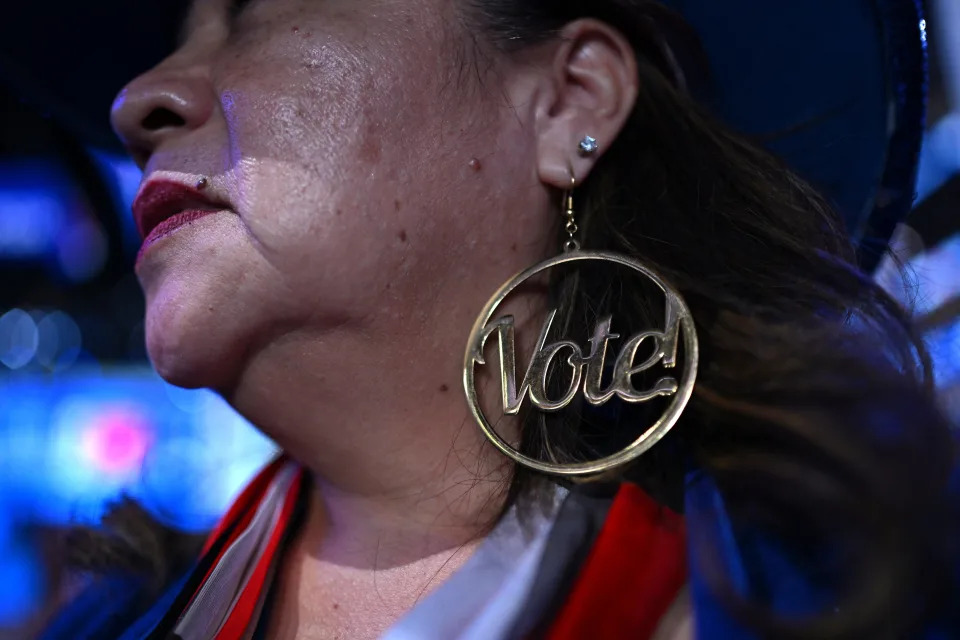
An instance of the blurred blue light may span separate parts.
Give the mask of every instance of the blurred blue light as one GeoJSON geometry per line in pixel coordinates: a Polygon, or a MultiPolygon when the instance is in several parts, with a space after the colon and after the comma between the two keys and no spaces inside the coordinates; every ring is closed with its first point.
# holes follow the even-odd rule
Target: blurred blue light
{"type": "Polygon", "coordinates": [[[88,151],[98,164],[102,172],[108,177],[114,188],[114,196],[118,205],[125,243],[129,251],[135,253],[142,242],[131,212],[131,207],[139,187],[142,176],[142,172],[128,156],[102,151],[95,148],[88,151]]]}
{"type": "Polygon", "coordinates": [[[7,258],[26,258],[46,255],[54,245],[57,233],[65,216],[64,205],[56,197],[44,192],[21,190],[0,190],[0,256],[7,258]]]}
{"type": "Polygon", "coordinates": [[[68,217],[68,182],[66,174],[54,164],[40,159],[19,158],[15,161],[0,162],[0,257],[13,258],[41,258],[54,249],[57,233],[68,217]]]}
{"type": "Polygon", "coordinates": [[[960,319],[951,325],[933,330],[926,335],[925,339],[933,361],[935,381],[938,387],[945,388],[960,384],[960,319]]]}
{"type": "Polygon", "coordinates": [[[158,519],[182,530],[200,532],[211,527],[257,470],[276,453],[276,446],[235,413],[220,396],[205,390],[190,391],[172,388],[147,366],[95,369],[79,364],[62,374],[38,373],[40,364],[48,368],[67,352],[79,349],[79,329],[64,312],[18,311],[13,317],[19,322],[34,322],[38,333],[37,368],[0,374],[0,627],[21,623],[42,601],[46,585],[38,546],[20,534],[34,525],[66,526],[98,523],[112,503],[125,495],[137,501],[158,519]]]}
{"type": "Polygon", "coordinates": [[[917,184],[917,203],[921,202],[934,192],[960,170],[960,113],[955,113],[946,116],[939,121],[925,134],[919,162],[917,184]]]}
{"type": "Polygon", "coordinates": [[[20,309],[14,309],[0,316],[0,362],[13,370],[19,369],[27,365],[35,356],[39,342],[39,337],[36,323],[30,314],[20,309]]]}
{"type": "Polygon", "coordinates": [[[57,240],[57,259],[61,272],[70,280],[76,282],[82,282],[90,279],[100,272],[107,261],[108,253],[108,242],[104,232],[100,225],[88,219],[80,219],[73,224],[65,225],[58,235],[57,240]]]}
{"type": "Polygon", "coordinates": [[[38,262],[55,267],[59,275],[75,282],[88,281],[102,269],[107,259],[108,245],[105,233],[90,210],[86,198],[69,174],[57,162],[39,158],[22,157],[12,161],[0,161],[0,259],[38,262]]]}
{"type": "Polygon", "coordinates": [[[194,413],[200,411],[213,393],[209,390],[197,389],[186,389],[163,382],[163,386],[168,399],[174,406],[187,413],[194,413]]]}
{"type": "MultiPolygon", "coordinates": [[[[211,526],[254,472],[276,453],[276,446],[228,407],[223,399],[209,391],[174,391],[147,366],[95,371],[78,364],[66,373],[55,375],[23,374],[0,376],[0,494],[16,514],[49,524],[92,523],[101,518],[109,504],[125,494],[139,501],[168,523],[196,531],[211,526]]],[[[48,323],[69,322],[65,317],[52,312],[39,319],[46,333],[48,323]]]]}
{"type": "Polygon", "coordinates": [[[77,325],[70,316],[60,311],[56,311],[42,317],[37,324],[38,340],[36,359],[39,364],[52,371],[59,372],[69,367],[76,361],[82,346],[82,338],[80,330],[77,325]]]}
{"type": "Polygon", "coordinates": [[[5,503],[2,496],[0,496],[0,555],[2,555],[4,549],[13,544],[13,524],[10,515],[11,506],[5,503]]]}
{"type": "Polygon", "coordinates": [[[215,525],[219,517],[229,505],[224,498],[225,479],[222,469],[211,466],[210,451],[205,443],[194,437],[182,437],[167,440],[153,450],[145,462],[142,486],[139,496],[144,506],[167,525],[187,531],[202,531],[215,525]],[[170,469],[176,469],[177,481],[171,481],[170,469]]]}
{"type": "Polygon", "coordinates": [[[41,571],[41,566],[36,551],[23,543],[0,548],[0,627],[13,627],[23,622],[25,618],[36,610],[42,602],[45,590],[44,580],[41,571]]]}

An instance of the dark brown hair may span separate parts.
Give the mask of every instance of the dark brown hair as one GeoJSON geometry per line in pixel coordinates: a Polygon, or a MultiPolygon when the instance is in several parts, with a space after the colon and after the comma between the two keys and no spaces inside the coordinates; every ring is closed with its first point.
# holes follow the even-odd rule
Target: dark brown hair
{"type": "MultiPolygon", "coordinates": [[[[818,193],[758,145],[718,123],[691,97],[687,83],[709,71],[676,64],[699,60],[695,38],[679,17],[655,2],[630,0],[470,0],[469,28],[488,34],[485,56],[508,55],[554,37],[573,19],[592,16],[618,28],[633,44],[639,65],[639,99],[630,120],[578,193],[584,248],[610,250],[639,258],[679,289],[693,312],[702,358],[694,396],[673,433],[624,474],[680,509],[686,474],[698,468],[716,483],[735,531],[777,541],[806,576],[835,594],[821,610],[802,617],[782,615],[757,589],[734,585],[722,566],[704,565],[705,577],[734,615],[765,636],[817,638],[910,637],[949,592],[956,553],[957,520],[948,497],[948,482],[957,457],[949,426],[934,404],[929,360],[903,311],[856,266],[855,252],[838,216],[818,193]]],[[[603,276],[581,275],[554,281],[553,293],[569,335],[587,339],[598,315],[612,312],[641,326],[662,322],[663,310],[645,290],[603,276]]],[[[587,407],[578,419],[545,424],[539,416],[528,416],[523,433],[523,452],[538,459],[579,460],[607,450],[587,407]]],[[[604,427],[621,436],[645,416],[621,412],[604,427]]],[[[541,480],[518,469],[513,495],[531,495],[541,480]]],[[[696,546],[716,544],[690,525],[696,546]]]]}

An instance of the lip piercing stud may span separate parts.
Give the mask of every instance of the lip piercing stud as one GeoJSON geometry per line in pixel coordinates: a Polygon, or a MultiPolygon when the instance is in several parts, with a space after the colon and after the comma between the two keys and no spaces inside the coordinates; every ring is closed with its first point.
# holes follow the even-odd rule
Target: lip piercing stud
{"type": "Polygon", "coordinates": [[[201,177],[197,182],[195,186],[198,190],[202,190],[206,188],[208,185],[208,181],[206,177],[201,177]]]}

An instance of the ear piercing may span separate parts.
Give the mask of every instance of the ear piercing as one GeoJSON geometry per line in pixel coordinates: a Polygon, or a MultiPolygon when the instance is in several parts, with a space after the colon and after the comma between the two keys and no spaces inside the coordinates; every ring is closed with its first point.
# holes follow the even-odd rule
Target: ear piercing
{"type": "Polygon", "coordinates": [[[578,148],[582,156],[589,156],[595,153],[599,147],[596,139],[588,135],[579,142],[578,148]]]}

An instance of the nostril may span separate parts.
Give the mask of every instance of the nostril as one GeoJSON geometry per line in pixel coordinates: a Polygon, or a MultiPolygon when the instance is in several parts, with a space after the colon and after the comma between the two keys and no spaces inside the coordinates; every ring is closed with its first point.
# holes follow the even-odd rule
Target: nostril
{"type": "Polygon", "coordinates": [[[141,125],[144,129],[151,131],[156,131],[168,127],[183,127],[186,123],[183,117],[168,109],[164,108],[155,108],[142,120],[141,125]]]}

